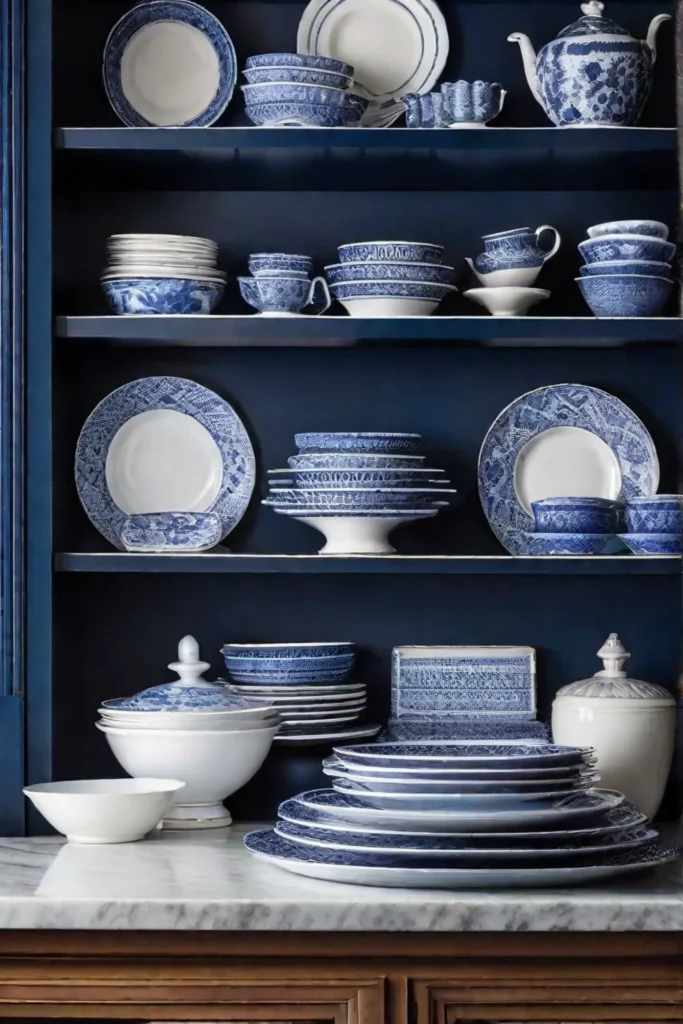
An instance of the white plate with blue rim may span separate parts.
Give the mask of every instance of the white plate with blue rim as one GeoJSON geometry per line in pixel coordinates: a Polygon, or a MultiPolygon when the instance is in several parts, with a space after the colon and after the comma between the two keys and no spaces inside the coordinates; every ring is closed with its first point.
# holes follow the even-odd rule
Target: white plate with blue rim
{"type": "Polygon", "coordinates": [[[655,494],[659,481],[659,464],[653,440],[641,420],[619,399],[602,390],[578,384],[560,384],[534,390],[516,399],[500,413],[488,431],[480,450],[478,472],[480,500],[492,530],[502,545],[513,555],[531,555],[529,536],[535,531],[530,502],[547,497],[572,495],[624,499],[655,494]]]}
{"type": "MultiPolygon", "coordinates": [[[[556,846],[558,842],[576,842],[587,841],[604,836],[621,834],[648,824],[647,816],[625,800],[621,805],[592,817],[588,823],[576,822],[573,828],[563,829],[486,832],[462,830],[457,819],[452,820],[450,829],[438,829],[438,836],[459,840],[476,840],[479,845],[500,841],[504,847],[512,843],[523,845],[534,844],[534,847],[556,846]]],[[[397,827],[381,814],[379,821],[348,820],[334,816],[335,809],[344,813],[348,800],[332,790],[319,790],[304,793],[281,803],[278,810],[278,820],[312,828],[320,828],[335,833],[378,834],[402,837],[434,837],[436,831],[420,830],[419,823],[412,821],[410,829],[397,827]]]]}
{"type": "Polygon", "coordinates": [[[580,783],[560,790],[532,792],[493,792],[479,793],[438,791],[437,786],[450,784],[437,784],[428,790],[419,786],[409,791],[399,783],[386,786],[383,790],[372,783],[360,783],[347,778],[333,778],[333,787],[335,791],[354,796],[364,805],[387,810],[419,809],[460,813],[480,812],[503,813],[527,812],[532,807],[536,812],[547,811],[553,812],[578,795],[594,791],[590,784],[580,783]]]}
{"type": "Polygon", "coordinates": [[[407,860],[431,859],[480,861],[487,864],[496,861],[553,859],[574,860],[586,855],[612,853],[639,847],[658,838],[659,834],[654,828],[639,826],[624,832],[595,838],[583,842],[556,840],[556,845],[540,848],[535,845],[514,844],[509,839],[493,840],[486,836],[472,839],[450,838],[442,835],[422,836],[413,835],[400,836],[378,832],[349,832],[345,834],[318,827],[303,826],[279,820],[275,827],[276,833],[296,844],[308,847],[345,851],[376,857],[378,864],[397,856],[407,860]]]}
{"type": "Polygon", "coordinates": [[[75,479],[79,498],[91,522],[110,543],[122,550],[120,532],[127,515],[166,512],[213,512],[220,520],[224,539],[242,518],[250,500],[255,480],[255,457],[247,431],[231,405],[215,393],[186,378],[159,376],[139,379],[118,388],[101,401],[86,420],[78,440],[75,457],[75,479]]]}
{"type": "Polygon", "coordinates": [[[131,127],[150,126],[159,127],[182,126],[206,127],[218,120],[230,102],[236,82],[237,68],[234,46],[223,24],[206,9],[189,0],[153,0],[130,9],[113,27],[106,42],[103,59],[104,86],[112,108],[124,124],[131,127]]]}
{"type": "Polygon", "coordinates": [[[537,862],[524,867],[508,866],[468,868],[425,866],[378,866],[373,858],[349,851],[341,851],[300,846],[277,834],[273,828],[247,834],[244,840],[246,848],[259,859],[303,876],[355,884],[409,888],[540,888],[552,885],[568,885],[599,880],[644,870],[675,861],[680,855],[679,847],[668,847],[652,842],[639,848],[615,853],[593,854],[594,864],[587,858],[575,865],[551,866],[540,855],[537,862]]]}
{"type": "Polygon", "coordinates": [[[411,802],[407,805],[380,808],[369,804],[366,796],[360,799],[359,795],[330,790],[319,790],[302,794],[295,799],[305,805],[320,809],[331,816],[343,820],[408,831],[448,832],[461,831],[483,832],[536,830],[543,826],[563,827],[570,822],[596,816],[620,806],[624,799],[623,794],[611,790],[597,789],[592,791],[559,798],[552,807],[531,803],[508,809],[502,807],[470,806],[471,801],[457,809],[453,807],[431,809],[411,802]]]}
{"type": "Polygon", "coordinates": [[[393,101],[408,93],[426,94],[433,88],[443,71],[449,52],[449,37],[444,17],[434,0],[336,0],[311,0],[300,19],[297,37],[297,52],[335,58],[353,66],[354,90],[372,101],[375,111],[372,121],[381,127],[390,122],[396,105],[393,101]]]}
{"type": "Polygon", "coordinates": [[[416,767],[412,766],[392,767],[370,763],[350,762],[343,757],[343,748],[339,748],[339,754],[328,757],[323,762],[323,768],[343,768],[349,771],[378,777],[411,779],[420,778],[440,780],[455,779],[463,781],[469,780],[494,783],[521,782],[553,782],[559,779],[587,777],[592,775],[593,767],[597,762],[593,759],[579,764],[554,768],[472,768],[416,767]]]}

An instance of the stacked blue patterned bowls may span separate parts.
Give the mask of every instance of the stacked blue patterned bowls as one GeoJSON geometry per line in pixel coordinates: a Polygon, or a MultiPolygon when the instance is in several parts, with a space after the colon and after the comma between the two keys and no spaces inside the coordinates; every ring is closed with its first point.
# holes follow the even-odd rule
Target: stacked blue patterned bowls
{"type": "Polygon", "coordinates": [[[328,433],[298,433],[295,438],[298,454],[289,459],[289,468],[270,471],[270,496],[262,502],[278,513],[299,519],[324,533],[328,542],[321,552],[328,554],[389,554],[395,551],[388,541],[389,532],[398,525],[434,516],[456,491],[446,487],[443,470],[424,467],[424,457],[418,454],[421,438],[418,434],[396,433],[328,433]]]}
{"type": "Polygon", "coordinates": [[[325,270],[331,292],[352,317],[428,316],[432,314],[441,300],[456,289],[451,283],[455,268],[443,264],[443,247],[436,244],[400,241],[373,241],[341,245],[338,250],[340,263],[326,266],[325,270]]]}
{"type": "Polygon", "coordinates": [[[531,502],[532,513],[534,517],[535,533],[528,534],[529,552],[534,555],[595,555],[603,553],[618,530],[623,508],[622,502],[606,498],[585,496],[560,496],[546,498],[531,502]]]}
{"type": "Polygon", "coordinates": [[[247,61],[243,73],[249,83],[242,87],[247,115],[253,123],[260,126],[309,127],[358,127],[369,102],[352,92],[354,67],[327,57],[287,53],[271,53],[250,57],[247,61]]]}
{"type": "Polygon", "coordinates": [[[238,277],[238,281],[242,298],[262,316],[300,316],[304,308],[315,303],[317,295],[322,294],[322,307],[317,312],[324,312],[331,303],[327,285],[323,277],[312,279],[313,262],[310,257],[298,254],[276,252],[272,253],[256,253],[249,256],[248,264],[251,276],[238,277]]]}
{"type": "Polygon", "coordinates": [[[633,553],[639,555],[683,555],[683,495],[675,494],[659,494],[648,497],[634,497],[627,502],[625,513],[627,532],[619,536],[633,553]]]}
{"type": "Polygon", "coordinates": [[[647,317],[659,314],[667,301],[673,286],[671,263],[676,253],[676,246],[668,240],[669,228],[661,222],[649,220],[626,220],[602,223],[588,229],[588,239],[579,244],[579,250],[585,261],[576,280],[586,301],[597,317],[647,317]]]}

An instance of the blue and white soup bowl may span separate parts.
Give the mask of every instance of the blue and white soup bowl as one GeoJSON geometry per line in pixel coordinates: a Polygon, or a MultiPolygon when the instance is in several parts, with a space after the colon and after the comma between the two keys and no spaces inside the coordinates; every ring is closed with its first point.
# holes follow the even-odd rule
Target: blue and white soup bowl
{"type": "Polygon", "coordinates": [[[658,315],[664,306],[672,290],[673,281],[665,278],[631,274],[621,274],[590,277],[580,277],[576,279],[585,300],[596,317],[649,317],[658,315]]]}
{"type": "Polygon", "coordinates": [[[208,550],[216,546],[222,538],[222,524],[217,515],[210,512],[165,512],[161,513],[136,514],[127,516],[121,530],[121,541],[126,551],[142,553],[190,553],[208,550]]]}
{"type": "Polygon", "coordinates": [[[421,441],[421,435],[416,433],[376,432],[306,432],[295,434],[295,445],[300,453],[323,453],[327,456],[338,453],[343,454],[378,453],[393,454],[418,451],[421,441]]]}
{"type": "Polygon", "coordinates": [[[296,254],[278,253],[254,253],[249,256],[248,265],[250,273],[256,277],[279,276],[283,275],[305,279],[310,278],[313,270],[313,261],[311,257],[296,254]]]}
{"type": "Polygon", "coordinates": [[[425,461],[425,456],[415,455],[379,454],[331,453],[309,452],[310,453],[292,456],[288,458],[288,466],[292,469],[307,470],[385,470],[389,469],[400,470],[421,468],[425,461]]]}
{"type": "Polygon", "coordinates": [[[164,315],[208,315],[216,308],[224,293],[224,284],[218,281],[207,281],[176,278],[130,278],[101,279],[101,286],[109,304],[115,313],[122,315],[147,315],[151,314],[164,315]]]}
{"type": "Polygon", "coordinates": [[[625,515],[626,527],[629,533],[638,534],[676,534],[683,535],[683,495],[675,494],[661,494],[647,497],[635,497],[628,500],[626,506],[625,515]]]}
{"type": "Polygon", "coordinates": [[[587,228],[587,232],[589,239],[609,235],[632,234],[657,238],[667,241],[669,235],[669,227],[662,222],[651,220],[620,220],[616,221],[606,222],[587,228]]]}
{"type": "Polygon", "coordinates": [[[245,61],[245,69],[273,67],[298,67],[316,69],[330,72],[353,78],[355,68],[348,64],[328,57],[296,53],[275,52],[271,53],[251,56],[245,61]]]}
{"type": "Polygon", "coordinates": [[[329,283],[335,285],[358,281],[381,281],[386,280],[397,281],[420,282],[435,284],[450,284],[456,268],[436,263],[414,263],[378,260],[350,262],[329,265],[324,268],[329,283]]]}
{"type": "Polygon", "coordinates": [[[676,244],[661,239],[636,235],[618,234],[620,235],[604,235],[581,242],[578,248],[586,264],[609,261],[654,261],[670,263],[676,254],[676,244]]]}
{"type": "Polygon", "coordinates": [[[244,69],[243,74],[250,85],[282,83],[309,84],[348,90],[353,84],[353,79],[348,76],[324,70],[279,65],[275,67],[244,69]]]}
{"type": "Polygon", "coordinates": [[[320,288],[324,299],[322,307],[317,312],[317,316],[325,312],[332,303],[325,278],[319,277],[312,280],[283,276],[278,277],[239,277],[238,281],[242,298],[263,316],[300,316],[305,307],[314,303],[316,290],[320,288]]]}
{"type": "Polygon", "coordinates": [[[618,524],[618,504],[608,499],[594,497],[569,496],[540,499],[531,503],[537,533],[550,534],[615,534],[618,524]]]}
{"type": "Polygon", "coordinates": [[[369,242],[349,243],[338,247],[339,258],[342,264],[372,261],[406,262],[424,264],[442,264],[444,246],[426,243],[403,241],[371,241],[369,242]]]}
{"type": "Polygon", "coordinates": [[[580,276],[585,277],[624,274],[631,274],[667,278],[671,278],[672,269],[669,263],[655,261],[621,260],[619,261],[608,261],[582,265],[580,269],[580,276]]]}

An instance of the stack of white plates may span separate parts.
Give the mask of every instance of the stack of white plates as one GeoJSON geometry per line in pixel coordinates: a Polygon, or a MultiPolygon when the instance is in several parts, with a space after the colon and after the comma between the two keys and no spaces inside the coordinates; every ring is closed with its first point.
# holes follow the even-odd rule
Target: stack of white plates
{"type": "Polygon", "coordinates": [[[633,872],[675,859],[680,851],[657,844],[658,833],[647,825],[646,816],[624,802],[623,793],[596,788],[595,753],[590,749],[538,744],[422,742],[335,747],[335,756],[324,761],[324,771],[333,778],[333,790],[308,791],[280,805],[277,827],[249,834],[244,843],[255,856],[301,875],[358,884],[439,888],[531,887],[590,881],[633,872]]]}

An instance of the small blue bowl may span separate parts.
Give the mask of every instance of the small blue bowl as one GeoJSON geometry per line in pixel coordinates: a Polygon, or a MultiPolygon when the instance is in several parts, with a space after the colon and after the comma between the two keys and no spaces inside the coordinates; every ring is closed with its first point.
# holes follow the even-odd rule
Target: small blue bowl
{"type": "Polygon", "coordinates": [[[576,279],[585,300],[596,317],[649,317],[658,315],[664,306],[672,290],[673,282],[668,279],[643,275],[606,275],[595,277],[581,277],[576,279]]]}
{"type": "Polygon", "coordinates": [[[258,103],[246,105],[246,114],[253,124],[260,126],[283,127],[359,127],[364,110],[349,104],[335,106],[325,103],[279,102],[258,103]]]}
{"type": "Polygon", "coordinates": [[[324,267],[328,281],[332,284],[346,283],[356,281],[373,281],[384,280],[414,282],[422,282],[434,284],[450,284],[456,268],[438,264],[427,264],[381,261],[366,261],[364,262],[335,264],[324,267]]]}
{"type": "Polygon", "coordinates": [[[217,515],[210,512],[164,512],[162,513],[137,514],[126,517],[121,532],[121,542],[127,551],[145,553],[172,552],[177,553],[206,551],[217,545],[222,538],[222,524],[217,515]]]}
{"type": "Polygon", "coordinates": [[[225,643],[221,651],[223,656],[257,658],[269,661],[280,658],[288,660],[293,658],[305,661],[310,658],[326,658],[336,656],[353,656],[355,652],[355,642],[307,642],[303,643],[293,643],[237,644],[225,643]]]}
{"type": "Polygon", "coordinates": [[[309,84],[344,89],[349,89],[353,83],[353,79],[345,75],[317,69],[278,66],[273,67],[245,69],[243,73],[249,84],[254,85],[260,84],[287,83],[309,84]]]}
{"type": "Polygon", "coordinates": [[[598,555],[602,553],[614,534],[590,534],[584,533],[578,534],[526,533],[525,537],[527,550],[530,555],[574,555],[578,556],[591,555],[598,555]]]}
{"type": "Polygon", "coordinates": [[[676,248],[675,244],[657,238],[635,235],[606,235],[586,240],[579,244],[578,248],[586,263],[627,260],[632,261],[654,261],[670,263],[676,254],[676,248]]]}
{"type": "Polygon", "coordinates": [[[313,104],[334,107],[341,107],[357,111],[362,115],[368,106],[368,100],[342,89],[309,84],[285,83],[267,83],[263,84],[241,86],[248,114],[250,106],[273,103],[280,104],[292,103],[309,105],[313,104]]]}
{"type": "Polygon", "coordinates": [[[618,535],[624,544],[636,555],[683,555],[683,535],[679,533],[673,534],[658,534],[652,533],[634,534],[629,533],[618,535]]]}
{"type": "Polygon", "coordinates": [[[224,658],[227,669],[234,675],[255,674],[281,673],[292,674],[304,673],[308,675],[318,673],[344,673],[352,668],[354,661],[354,654],[326,658],[288,659],[278,658],[270,660],[259,658],[235,657],[225,654],[224,658]]]}
{"type": "Polygon", "coordinates": [[[441,264],[443,259],[443,246],[433,244],[402,241],[370,241],[372,242],[351,243],[343,245],[338,248],[339,258],[342,263],[377,261],[405,262],[426,264],[441,264]]]}
{"type": "Polygon", "coordinates": [[[669,263],[653,261],[608,261],[584,265],[580,269],[581,276],[596,276],[626,274],[632,274],[667,278],[671,277],[672,269],[669,263]]]}
{"type": "Polygon", "coordinates": [[[162,315],[205,315],[211,313],[219,303],[224,293],[223,283],[182,279],[140,278],[142,279],[120,279],[102,280],[101,285],[110,306],[117,314],[126,315],[138,314],[143,315],[155,314],[162,315]]]}
{"type": "Polygon", "coordinates": [[[349,453],[353,454],[366,452],[401,453],[414,452],[420,447],[421,435],[412,433],[364,432],[342,432],[314,433],[308,432],[295,434],[295,443],[299,453],[349,453]]]}
{"type": "Polygon", "coordinates": [[[606,235],[633,234],[667,240],[669,236],[669,229],[666,224],[652,220],[619,220],[610,222],[605,222],[588,228],[587,233],[590,239],[606,235]]]}
{"type": "Polygon", "coordinates": [[[629,533],[638,534],[674,534],[683,535],[683,495],[664,495],[636,498],[627,501],[625,515],[626,527],[629,533]]]}
{"type": "Polygon", "coordinates": [[[271,67],[299,67],[317,69],[335,73],[353,78],[354,70],[353,66],[347,64],[328,57],[294,53],[277,52],[252,56],[245,61],[245,69],[271,67]]]}
{"type": "Polygon", "coordinates": [[[531,503],[537,533],[550,534],[606,534],[615,533],[617,526],[617,505],[612,501],[600,498],[580,497],[548,497],[531,503]]]}
{"type": "Polygon", "coordinates": [[[310,279],[313,269],[313,260],[309,257],[296,254],[278,253],[256,253],[250,255],[248,259],[248,265],[250,273],[257,277],[276,275],[299,276],[310,279]]]}

